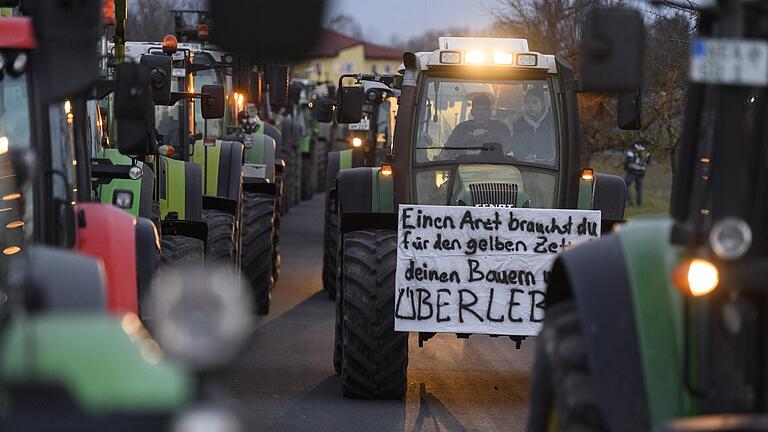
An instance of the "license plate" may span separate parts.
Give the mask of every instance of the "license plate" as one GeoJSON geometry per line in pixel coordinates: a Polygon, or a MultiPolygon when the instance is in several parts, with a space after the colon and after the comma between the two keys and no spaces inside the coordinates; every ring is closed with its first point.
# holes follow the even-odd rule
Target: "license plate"
{"type": "Polygon", "coordinates": [[[758,40],[698,38],[693,42],[690,66],[690,77],[692,81],[700,83],[751,86],[768,86],[768,42],[758,40]]]}
{"type": "Polygon", "coordinates": [[[243,164],[243,177],[260,178],[266,178],[266,165],[262,164],[243,164]]]}
{"type": "Polygon", "coordinates": [[[359,122],[359,123],[355,124],[351,124],[348,126],[349,130],[369,130],[370,128],[370,122],[368,119],[364,119],[359,122]]]}

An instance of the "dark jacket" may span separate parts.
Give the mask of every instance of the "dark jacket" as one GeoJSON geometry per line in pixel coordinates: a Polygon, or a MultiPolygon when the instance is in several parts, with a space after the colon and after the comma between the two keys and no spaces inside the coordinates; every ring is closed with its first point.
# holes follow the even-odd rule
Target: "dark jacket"
{"type": "Polygon", "coordinates": [[[551,114],[548,112],[540,123],[538,128],[535,128],[522,116],[513,123],[513,129],[512,150],[516,159],[520,160],[524,160],[535,155],[535,159],[553,161],[555,156],[555,139],[551,114]]]}

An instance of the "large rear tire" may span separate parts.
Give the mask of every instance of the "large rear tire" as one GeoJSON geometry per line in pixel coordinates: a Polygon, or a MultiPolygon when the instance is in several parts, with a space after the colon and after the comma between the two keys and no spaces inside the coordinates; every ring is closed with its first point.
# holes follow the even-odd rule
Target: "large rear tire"
{"type": "Polygon", "coordinates": [[[205,257],[207,261],[220,261],[233,263],[237,263],[236,229],[234,216],[221,210],[203,209],[203,221],[208,225],[208,231],[206,253],[205,257]]]}
{"type": "Polygon", "coordinates": [[[388,230],[366,230],[350,232],[343,237],[342,288],[342,360],[341,381],[345,397],[376,399],[397,399],[403,397],[407,388],[408,334],[394,331],[395,272],[396,264],[396,233],[388,230]]]}
{"type": "Polygon", "coordinates": [[[161,235],[161,262],[163,267],[184,265],[199,266],[203,264],[204,250],[204,241],[195,238],[177,235],[161,235]]]}
{"type": "MultiPolygon", "coordinates": [[[[537,343],[541,345],[537,352],[536,365],[534,369],[541,368],[552,373],[549,378],[534,375],[531,390],[531,398],[546,398],[551,400],[531,400],[534,406],[549,404],[554,399],[555,416],[548,416],[548,411],[540,408],[530,414],[540,416],[546,415],[548,420],[529,418],[529,431],[540,430],[542,424],[557,421],[556,430],[567,432],[584,431],[608,431],[598,400],[596,391],[591,374],[583,332],[576,304],[572,301],[565,301],[548,308],[544,324],[537,343]],[[553,386],[549,389],[541,388],[545,386],[553,386]]],[[[547,425],[550,431],[552,425],[547,425]]]]}
{"type": "Polygon", "coordinates": [[[275,198],[269,194],[246,192],[243,198],[243,245],[241,259],[243,274],[254,290],[255,309],[258,314],[269,314],[272,288],[274,284],[272,263],[273,257],[273,236],[275,213],[275,198]]]}

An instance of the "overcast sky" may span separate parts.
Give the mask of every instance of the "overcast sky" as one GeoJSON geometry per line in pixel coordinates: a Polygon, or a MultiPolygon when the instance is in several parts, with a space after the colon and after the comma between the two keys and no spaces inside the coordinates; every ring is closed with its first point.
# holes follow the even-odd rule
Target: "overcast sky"
{"type": "Polygon", "coordinates": [[[487,6],[495,4],[495,0],[331,0],[331,6],[327,16],[329,17],[342,13],[352,16],[363,28],[364,33],[368,38],[372,35],[376,37],[376,42],[386,43],[390,41],[392,36],[397,34],[405,38],[421,34],[426,30],[453,27],[467,27],[473,29],[479,29],[489,26],[493,20],[487,6]]]}

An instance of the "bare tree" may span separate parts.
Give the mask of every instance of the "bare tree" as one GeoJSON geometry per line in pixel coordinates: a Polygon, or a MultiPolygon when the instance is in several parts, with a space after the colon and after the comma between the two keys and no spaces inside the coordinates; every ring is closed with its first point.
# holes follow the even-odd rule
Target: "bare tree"
{"type": "Polygon", "coordinates": [[[364,37],[361,25],[350,15],[342,13],[329,18],[326,27],[334,31],[360,40],[364,40],[364,37]]]}
{"type": "Polygon", "coordinates": [[[128,17],[126,27],[126,36],[127,40],[141,41],[161,41],[164,35],[173,34],[175,30],[173,17],[171,11],[175,9],[207,9],[205,0],[129,0],[128,7],[128,17]]]}

